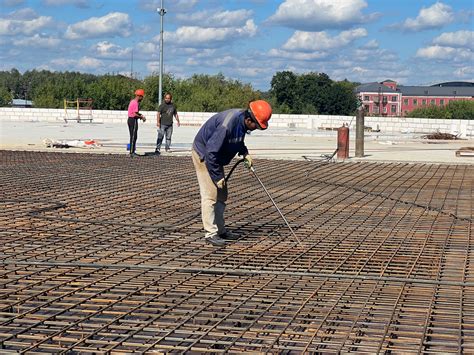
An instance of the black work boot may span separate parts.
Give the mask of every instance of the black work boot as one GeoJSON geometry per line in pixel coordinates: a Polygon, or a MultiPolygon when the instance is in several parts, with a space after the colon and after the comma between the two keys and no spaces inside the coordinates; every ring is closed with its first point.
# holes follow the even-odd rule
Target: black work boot
{"type": "Polygon", "coordinates": [[[228,241],[234,241],[240,239],[240,236],[233,233],[229,231],[227,231],[219,235],[220,238],[225,240],[228,241]]]}
{"type": "Polygon", "coordinates": [[[213,234],[213,235],[205,237],[205,241],[215,246],[223,246],[227,243],[226,242],[225,240],[220,238],[217,234],[213,234]]]}

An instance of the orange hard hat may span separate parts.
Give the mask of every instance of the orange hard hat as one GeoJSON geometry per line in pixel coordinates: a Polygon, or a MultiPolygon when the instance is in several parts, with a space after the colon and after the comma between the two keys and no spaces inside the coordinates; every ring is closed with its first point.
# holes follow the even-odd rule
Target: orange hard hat
{"type": "Polygon", "coordinates": [[[145,94],[144,90],[142,89],[138,89],[135,91],[135,95],[142,96],[146,95],[145,94]]]}
{"type": "Polygon", "coordinates": [[[271,117],[272,113],[272,109],[269,103],[263,100],[258,100],[250,102],[249,106],[249,110],[252,117],[257,123],[259,127],[259,129],[264,130],[268,128],[268,122],[271,117]]]}

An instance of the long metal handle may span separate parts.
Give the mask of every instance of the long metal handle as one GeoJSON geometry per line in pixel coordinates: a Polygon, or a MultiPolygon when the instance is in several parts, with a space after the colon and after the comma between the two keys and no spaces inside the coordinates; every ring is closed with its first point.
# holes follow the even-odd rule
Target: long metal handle
{"type": "Polygon", "coordinates": [[[285,222],[292,234],[301,246],[302,244],[300,240],[294,232],[287,220],[275,202],[266,188],[263,183],[258,176],[253,166],[249,168],[251,169],[250,170],[254,175],[256,179],[257,179],[264,190],[279,213],[285,222]]]}

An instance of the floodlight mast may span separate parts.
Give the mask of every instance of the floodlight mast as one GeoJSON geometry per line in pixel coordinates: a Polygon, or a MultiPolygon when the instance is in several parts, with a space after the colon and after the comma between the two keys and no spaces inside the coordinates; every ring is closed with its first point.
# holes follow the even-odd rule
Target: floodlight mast
{"type": "Polygon", "coordinates": [[[163,0],[161,0],[161,7],[156,9],[158,10],[157,11],[160,15],[160,60],[159,81],[159,86],[158,99],[159,105],[161,104],[162,100],[162,88],[163,66],[163,20],[164,16],[166,13],[166,9],[164,9],[163,0]]]}

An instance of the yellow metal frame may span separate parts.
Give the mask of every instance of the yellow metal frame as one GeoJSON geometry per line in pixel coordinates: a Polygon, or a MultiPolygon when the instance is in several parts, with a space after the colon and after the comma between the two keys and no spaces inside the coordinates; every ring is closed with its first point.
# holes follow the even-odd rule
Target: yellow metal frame
{"type": "Polygon", "coordinates": [[[78,122],[88,121],[92,122],[93,118],[92,113],[92,107],[93,99],[89,98],[90,99],[84,99],[78,98],[74,100],[70,100],[64,99],[64,105],[65,115],[64,119],[66,122],[70,120],[74,120],[78,122]],[[72,113],[75,112],[75,115],[72,113]]]}

